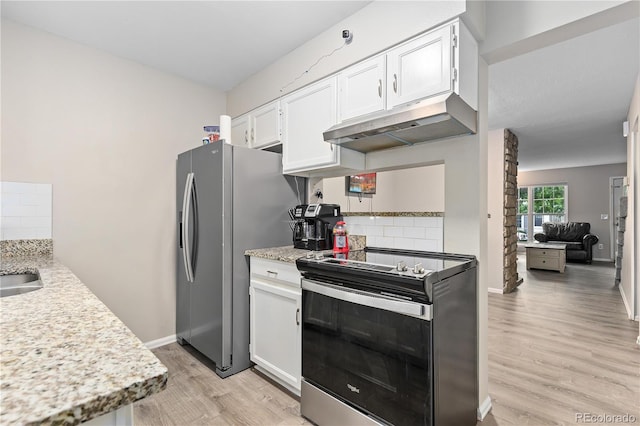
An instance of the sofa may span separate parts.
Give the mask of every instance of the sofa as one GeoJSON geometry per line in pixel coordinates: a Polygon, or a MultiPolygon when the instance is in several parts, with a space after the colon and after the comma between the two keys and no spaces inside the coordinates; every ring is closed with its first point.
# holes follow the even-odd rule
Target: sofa
{"type": "Polygon", "coordinates": [[[571,261],[582,262],[590,264],[592,261],[592,247],[600,240],[597,236],[590,233],[590,223],[584,222],[552,223],[542,223],[543,232],[534,234],[534,240],[543,243],[562,243],[566,244],[566,260],[571,261]]]}

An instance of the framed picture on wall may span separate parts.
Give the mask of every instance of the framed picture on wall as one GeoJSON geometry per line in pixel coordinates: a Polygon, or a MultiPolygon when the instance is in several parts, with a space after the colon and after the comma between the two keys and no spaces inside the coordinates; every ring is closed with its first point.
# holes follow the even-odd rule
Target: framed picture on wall
{"type": "Polygon", "coordinates": [[[376,194],[376,173],[369,173],[367,174],[361,174],[349,176],[345,177],[346,191],[347,195],[370,194],[376,194]]]}

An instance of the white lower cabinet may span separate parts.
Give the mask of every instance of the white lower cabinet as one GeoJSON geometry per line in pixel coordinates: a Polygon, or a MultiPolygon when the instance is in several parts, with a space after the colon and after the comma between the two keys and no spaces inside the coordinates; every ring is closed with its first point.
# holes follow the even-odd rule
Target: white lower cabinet
{"type": "Polygon", "coordinates": [[[277,381],[295,394],[300,395],[301,369],[301,298],[300,275],[294,264],[251,257],[250,302],[250,360],[256,364],[257,369],[277,381]]]}

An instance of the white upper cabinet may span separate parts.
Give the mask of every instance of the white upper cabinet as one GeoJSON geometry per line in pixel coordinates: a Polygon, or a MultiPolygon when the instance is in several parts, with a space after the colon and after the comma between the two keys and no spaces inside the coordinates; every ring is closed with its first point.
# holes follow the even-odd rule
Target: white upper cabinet
{"type": "Polygon", "coordinates": [[[231,144],[239,146],[249,147],[251,126],[250,124],[251,122],[249,114],[244,114],[240,116],[233,119],[231,123],[231,144]]]}
{"type": "Polygon", "coordinates": [[[263,149],[282,142],[283,173],[309,177],[328,177],[352,174],[365,170],[365,154],[325,142],[322,134],[336,124],[357,117],[409,104],[427,98],[452,92],[457,94],[474,109],[478,110],[478,49],[476,40],[459,19],[455,19],[426,33],[349,67],[320,81],[313,83],[268,104],[232,120],[232,140],[234,144],[263,149]]]}
{"type": "Polygon", "coordinates": [[[385,109],[386,101],[386,87],[385,64],[386,60],[385,55],[381,55],[351,66],[338,74],[339,98],[340,122],[348,119],[385,109]]]}
{"type": "Polygon", "coordinates": [[[280,104],[278,100],[276,100],[240,116],[232,120],[231,131],[232,144],[242,146],[253,148],[262,148],[274,145],[279,143],[281,137],[280,104]]]}
{"type": "Polygon", "coordinates": [[[283,173],[292,172],[335,164],[338,159],[338,148],[324,141],[323,132],[337,123],[336,77],[332,77],[310,85],[283,98],[282,97],[283,120],[283,173]]]}
{"type": "Polygon", "coordinates": [[[343,70],[338,74],[339,90],[339,122],[386,109],[391,109],[423,99],[451,92],[455,92],[473,108],[477,110],[477,87],[478,57],[477,42],[460,20],[456,19],[414,39],[397,46],[380,55],[363,61],[343,70]]]}
{"type": "Polygon", "coordinates": [[[388,68],[387,77],[388,96],[387,101],[387,109],[416,100],[432,96],[453,90],[453,81],[452,76],[453,62],[452,47],[453,25],[447,25],[389,51],[387,55],[388,68]]]}
{"type": "Polygon", "coordinates": [[[364,154],[339,147],[324,141],[323,132],[337,123],[338,116],[337,107],[337,76],[335,75],[318,82],[314,83],[288,95],[281,100],[282,110],[282,137],[283,173],[304,176],[325,176],[347,174],[347,170],[364,170],[364,154]]]}
{"type": "Polygon", "coordinates": [[[249,113],[252,118],[252,126],[250,134],[251,148],[260,148],[270,146],[279,143],[281,138],[280,101],[274,101],[249,113]]]}

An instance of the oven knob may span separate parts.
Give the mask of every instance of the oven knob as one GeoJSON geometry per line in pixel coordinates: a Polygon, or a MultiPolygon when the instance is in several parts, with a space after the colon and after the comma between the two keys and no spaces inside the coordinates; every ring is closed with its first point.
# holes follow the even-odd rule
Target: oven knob
{"type": "Polygon", "coordinates": [[[417,263],[414,267],[413,269],[413,273],[416,274],[421,274],[425,272],[425,269],[423,268],[421,263],[417,263]]]}
{"type": "Polygon", "coordinates": [[[407,271],[408,268],[407,267],[405,263],[406,262],[400,261],[402,262],[398,262],[396,269],[400,272],[407,271]]]}
{"type": "Polygon", "coordinates": [[[320,260],[324,259],[324,256],[322,252],[315,252],[315,260],[320,260]]]}
{"type": "Polygon", "coordinates": [[[306,258],[309,259],[313,259],[314,257],[314,253],[312,252],[310,252],[306,254],[306,258]]]}

